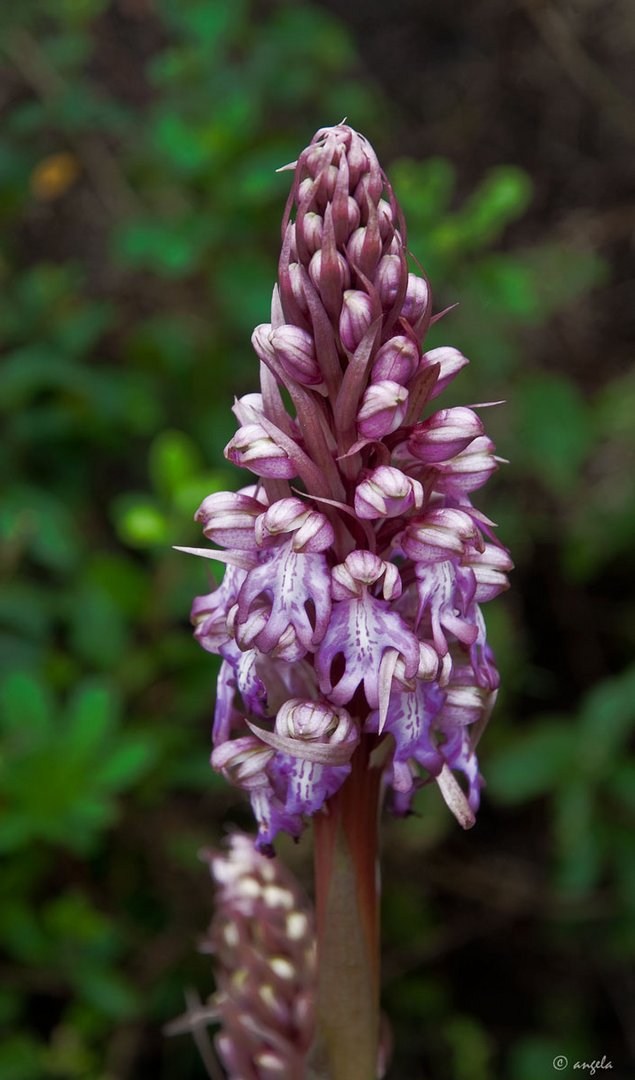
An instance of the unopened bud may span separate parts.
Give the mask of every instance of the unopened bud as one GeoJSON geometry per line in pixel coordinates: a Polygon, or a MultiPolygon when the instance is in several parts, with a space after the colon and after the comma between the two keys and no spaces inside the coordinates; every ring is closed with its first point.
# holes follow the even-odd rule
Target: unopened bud
{"type": "Polygon", "coordinates": [[[357,743],[359,738],[357,727],[347,711],[324,702],[296,699],[290,699],[282,706],[277,715],[275,725],[275,732],[283,737],[300,740],[324,742],[336,745],[345,743],[353,748],[357,743]]]}
{"type": "Polygon", "coordinates": [[[322,383],[322,376],[316,356],[314,340],[311,334],[297,326],[291,325],[283,325],[273,330],[270,336],[271,345],[284,370],[297,382],[306,386],[315,386],[322,383]]]}
{"type": "Polygon", "coordinates": [[[468,446],[455,456],[448,460],[437,464],[436,468],[442,479],[434,485],[437,489],[461,493],[469,493],[476,490],[485,484],[494,471],[498,468],[498,463],[494,454],[494,444],[487,436],[482,435],[473,440],[468,446]]]}
{"type": "Polygon", "coordinates": [[[467,685],[450,684],[446,691],[446,697],[443,708],[443,718],[451,723],[463,726],[476,722],[481,718],[486,700],[489,696],[490,692],[488,688],[484,688],[473,684],[467,685]]]}
{"type": "Polygon", "coordinates": [[[305,315],[308,311],[308,306],[305,294],[303,280],[303,269],[299,263],[295,262],[290,262],[288,266],[288,274],[289,284],[293,298],[298,306],[299,310],[305,315]]]}
{"type": "Polygon", "coordinates": [[[347,255],[350,263],[368,277],[373,277],[376,272],[376,268],[381,255],[382,243],[376,222],[374,226],[368,225],[357,228],[351,236],[347,246],[347,255]]]}
{"type": "Polygon", "coordinates": [[[405,298],[403,303],[401,315],[413,326],[416,326],[429,307],[430,295],[428,286],[426,282],[422,277],[410,273],[408,276],[408,281],[405,298]]]}
{"type": "Polygon", "coordinates": [[[393,235],[395,225],[393,211],[389,202],[381,198],[377,206],[378,224],[381,237],[383,242],[393,235]]]}
{"type": "Polygon", "coordinates": [[[385,561],[367,550],[357,550],[350,553],[344,562],[334,567],[332,571],[332,591],[334,600],[343,600],[362,596],[366,589],[383,579],[383,597],[388,600],[398,598],[402,591],[401,579],[397,568],[393,563],[385,561]]]}
{"type": "Polygon", "coordinates": [[[263,512],[263,506],[258,500],[244,494],[231,492],[216,492],[206,497],[196,512],[194,520],[202,524],[204,535],[211,540],[226,547],[242,550],[252,550],[255,545],[254,526],[256,518],[263,512]]]}
{"type": "Polygon", "coordinates": [[[389,466],[380,466],[358,485],[355,493],[354,508],[358,518],[371,520],[386,517],[393,517],[404,514],[414,508],[422,508],[424,494],[422,485],[396,468],[389,466]]]}
{"type": "Polygon", "coordinates": [[[273,347],[271,343],[271,339],[272,327],[271,323],[264,323],[256,326],[252,334],[251,340],[255,351],[259,358],[265,362],[273,357],[273,347]]]}
{"type": "Polygon", "coordinates": [[[435,508],[427,512],[423,518],[408,525],[401,539],[401,547],[406,556],[416,562],[432,563],[463,555],[467,541],[478,541],[479,533],[471,517],[463,511],[447,508],[435,508]]]}
{"type": "Polygon", "coordinates": [[[348,196],[347,203],[347,226],[346,233],[348,237],[359,227],[360,221],[360,210],[358,204],[352,196],[348,196]]]}
{"type": "Polygon", "coordinates": [[[513,569],[513,563],[509,554],[505,548],[492,544],[485,544],[482,552],[472,550],[463,561],[463,565],[469,567],[474,574],[476,585],[475,599],[477,603],[484,603],[494,598],[509,587],[507,573],[513,569]]]}
{"type": "Polygon", "coordinates": [[[455,348],[448,346],[442,346],[427,352],[422,356],[421,363],[422,371],[438,364],[439,370],[436,382],[430,394],[431,399],[435,399],[470,361],[455,348]]]}
{"type": "Polygon", "coordinates": [[[389,340],[378,350],[371,373],[371,383],[387,380],[407,385],[419,364],[419,350],[411,339],[403,335],[397,335],[389,340]]]}
{"type": "Polygon", "coordinates": [[[211,757],[212,767],[219,772],[232,784],[245,790],[249,790],[269,784],[264,771],[274,755],[274,751],[265,745],[254,736],[248,735],[233,740],[229,740],[214,748],[211,757]]]}
{"type": "Polygon", "coordinates": [[[286,479],[290,479],[297,475],[297,469],[283,448],[276,443],[260,424],[250,423],[240,428],[224,450],[227,459],[237,466],[247,467],[258,476],[286,479]]]}
{"type": "Polygon", "coordinates": [[[408,441],[408,450],[418,460],[426,464],[446,461],[460,453],[478,436],[483,433],[483,425],[479,417],[468,407],[456,407],[437,411],[426,420],[416,425],[408,441]]]}
{"type": "Polygon", "coordinates": [[[243,396],[235,401],[232,410],[237,419],[242,426],[259,422],[260,418],[264,413],[264,405],[262,394],[258,393],[250,393],[243,396]]]}
{"type": "Polygon", "coordinates": [[[348,265],[341,253],[337,252],[334,260],[330,258],[327,265],[323,250],[319,249],[314,253],[309,264],[309,276],[318,290],[322,291],[325,287],[324,277],[332,278],[342,291],[350,286],[350,273],[348,265]]]}
{"type": "Polygon", "coordinates": [[[380,259],[375,276],[374,281],[379,293],[382,304],[385,310],[391,308],[402,285],[404,272],[402,258],[397,254],[387,254],[380,259]]]}
{"type": "Polygon", "coordinates": [[[334,540],[333,528],[325,516],[297,497],[278,499],[264,514],[260,506],[261,515],[255,523],[255,537],[259,547],[270,547],[289,534],[293,534],[292,547],[294,551],[311,553],[324,551],[331,546],[334,540]]]}
{"type": "Polygon", "coordinates": [[[381,197],[384,186],[384,182],[379,167],[362,176],[354,191],[354,197],[361,207],[367,206],[368,202],[377,205],[381,197]]]}
{"type": "Polygon", "coordinates": [[[379,439],[399,428],[403,422],[407,411],[408,391],[398,383],[388,380],[383,380],[369,386],[364,395],[360,409],[357,415],[357,424],[360,435],[365,438],[379,439]]]}
{"type": "Polygon", "coordinates": [[[302,220],[302,235],[305,243],[310,253],[314,253],[319,247],[321,243],[323,230],[323,218],[317,213],[311,211],[306,214],[302,220]]]}
{"type": "Polygon", "coordinates": [[[349,352],[354,352],[369,327],[372,320],[372,303],[367,293],[359,290],[346,290],[344,293],[339,325],[340,337],[343,346],[349,352]]]}

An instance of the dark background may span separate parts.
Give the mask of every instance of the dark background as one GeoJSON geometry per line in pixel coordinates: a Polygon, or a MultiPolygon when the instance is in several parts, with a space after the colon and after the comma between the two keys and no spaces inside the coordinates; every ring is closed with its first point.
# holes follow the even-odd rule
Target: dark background
{"type": "MultiPolygon", "coordinates": [[[[488,786],[476,829],[463,836],[433,789],[420,793],[417,817],[384,823],[384,1003],[395,1033],[394,1080],[538,1080],[556,1075],[553,1058],[612,1060],[615,1080],[632,1075],[635,1030],[633,826],[635,767],[629,748],[635,716],[633,545],[635,538],[635,378],[632,366],[635,99],[632,73],[635,20],[629,0],[337,3],[218,0],[41,0],[3,10],[0,143],[2,500],[1,509],[0,947],[1,1080],[138,1080],[205,1075],[189,1037],[164,1038],[160,1027],[183,1009],[183,987],[214,988],[209,964],[195,949],[212,911],[211,887],[196,852],[219,841],[229,821],[250,825],[241,798],[210,773],[207,762],[215,666],[191,641],[187,618],[192,595],[206,590],[205,569],[171,552],[170,544],[199,542],[191,516],[204,494],[240,483],[221,455],[232,430],[231,398],[257,386],[250,330],[266,319],[288,177],[273,170],[296,156],[318,127],[347,119],[372,140],[405,208],[411,248],[430,274],[437,308],[460,301],[429,342],[455,344],[473,361],[451,390],[454,403],[507,399],[487,417],[500,454],[509,460],[479,499],[516,558],[511,592],[488,607],[488,623],[504,686],[480,755],[488,786]]],[[[309,838],[281,852],[308,881],[309,838]]]]}

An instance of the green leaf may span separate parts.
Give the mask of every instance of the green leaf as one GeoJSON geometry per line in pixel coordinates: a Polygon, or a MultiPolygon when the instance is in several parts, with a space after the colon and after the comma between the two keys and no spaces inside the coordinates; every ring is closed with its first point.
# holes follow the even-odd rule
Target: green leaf
{"type": "Polygon", "coordinates": [[[489,790],[503,802],[514,804],[543,795],[558,786],[568,773],[577,748],[578,737],[573,723],[555,719],[535,725],[525,736],[515,737],[513,742],[505,749],[494,756],[487,765],[486,770],[489,790]]]}
{"type": "Polygon", "coordinates": [[[586,771],[593,776],[607,774],[621,761],[622,748],[635,728],[635,665],[615,678],[602,681],[588,694],[583,704],[580,715],[579,746],[579,757],[586,771]]]}
{"type": "Polygon", "coordinates": [[[100,786],[115,791],[124,790],[146,773],[148,769],[156,758],[157,748],[149,739],[141,736],[135,738],[128,737],[113,749],[105,760],[97,769],[96,778],[100,786]]]}
{"type": "Polygon", "coordinates": [[[461,240],[463,246],[470,244],[480,248],[497,240],[505,228],[509,223],[522,215],[531,200],[532,186],[529,176],[521,170],[512,166],[501,166],[490,171],[474,194],[464,203],[459,216],[461,240]]]}
{"type": "Polygon", "coordinates": [[[513,401],[518,417],[518,434],[526,461],[546,486],[557,494],[570,496],[577,486],[581,467],[591,450],[595,433],[589,408],[573,383],[561,376],[546,373],[525,377],[513,401]]]}
{"type": "Polygon", "coordinates": [[[159,493],[172,497],[184,483],[188,481],[201,466],[201,458],[196,446],[191,438],[183,432],[172,429],[160,433],[152,442],[149,454],[149,468],[153,484],[159,493]]]}
{"type": "Polygon", "coordinates": [[[23,746],[35,743],[50,730],[53,716],[53,699],[48,689],[38,679],[36,675],[25,672],[14,672],[6,676],[0,685],[0,721],[5,731],[17,736],[23,746]]]}
{"type": "Polygon", "coordinates": [[[586,894],[597,881],[601,868],[603,853],[594,810],[593,792],[583,780],[563,786],[558,792],[555,802],[554,832],[559,852],[559,864],[557,870],[557,885],[567,894],[577,896],[586,894]]]}
{"type": "Polygon", "coordinates": [[[89,683],[75,688],[67,707],[67,746],[66,753],[76,760],[100,755],[102,749],[105,745],[108,734],[112,732],[118,721],[119,703],[111,688],[97,683],[89,683]]]}
{"type": "Polygon", "coordinates": [[[169,522],[157,505],[144,494],[135,495],[129,494],[114,501],[112,508],[116,529],[123,542],[133,547],[143,548],[156,546],[167,547],[171,539],[169,522]]]}

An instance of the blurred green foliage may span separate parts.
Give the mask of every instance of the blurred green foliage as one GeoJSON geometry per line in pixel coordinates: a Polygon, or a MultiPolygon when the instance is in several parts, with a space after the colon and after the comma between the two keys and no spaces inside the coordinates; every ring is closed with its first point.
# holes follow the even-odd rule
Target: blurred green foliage
{"type": "MultiPolygon", "coordinates": [[[[183,1041],[162,1045],[159,1026],[181,1009],[181,987],[190,979],[209,986],[207,967],[192,955],[210,905],[206,877],[196,869],[196,847],[217,840],[223,815],[233,799],[209,772],[206,758],[215,661],[192,645],[185,621],[191,597],[206,587],[203,569],[170,551],[171,543],[198,542],[191,515],[205,493],[237,485],[221,451],[232,431],[231,398],[254,387],[257,373],[248,340],[253,325],[267,318],[287,176],[274,170],[294,157],[316,128],[344,116],[380,145],[390,109],[357,68],[354,50],[343,28],[321,8],[302,3],[207,0],[27,2],[5,10],[0,41],[5,63],[5,113],[0,154],[0,222],[3,230],[0,395],[3,424],[0,570],[1,716],[0,737],[0,940],[3,952],[1,1080],[201,1076],[195,1053],[183,1041]]],[[[614,464],[635,458],[633,374],[608,381],[594,396],[584,395],[566,371],[532,367],[532,335],[604,280],[605,268],[595,254],[540,238],[529,249],[508,243],[508,230],[532,202],[529,177],[510,165],[492,170],[458,206],[450,162],[397,160],[388,168],[409,223],[409,244],[438,291],[436,308],[461,304],[435,327],[430,344],[455,343],[474,360],[460,387],[464,401],[508,397],[508,407],[491,414],[501,452],[514,462],[487,504],[523,567],[558,528],[560,572],[589,585],[634,544],[635,496],[614,464]]],[[[553,895],[575,922],[599,889],[610,890],[625,917],[593,923],[603,949],[631,951],[635,877],[628,855],[628,821],[633,816],[635,766],[625,752],[634,721],[634,670],[619,671],[559,715],[542,710],[553,673],[532,665],[519,612],[501,603],[490,619],[506,689],[483,759],[498,811],[546,806],[553,895]],[[520,736],[511,718],[522,694],[533,702],[533,717],[520,736]]],[[[501,1074],[495,1037],[441,982],[419,972],[390,982],[386,992],[397,1034],[397,1076],[421,1055],[420,1025],[439,1077],[480,1080],[501,1074]]],[[[388,950],[423,948],[442,920],[415,881],[401,879],[385,895],[388,950]]],[[[529,1080],[545,1072],[565,1036],[545,1017],[520,1034],[510,1049],[509,1076],[529,1080]]],[[[392,833],[403,851],[424,859],[454,828],[427,790],[421,798],[422,817],[392,833]]],[[[570,1017],[569,1045],[585,1046],[583,1008],[570,1017]]],[[[624,614],[624,638],[633,645],[633,611],[624,614]]]]}

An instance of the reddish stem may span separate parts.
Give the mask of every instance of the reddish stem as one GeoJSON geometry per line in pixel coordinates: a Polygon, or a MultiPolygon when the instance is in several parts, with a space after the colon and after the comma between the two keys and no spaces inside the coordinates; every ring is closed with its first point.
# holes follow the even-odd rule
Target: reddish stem
{"type": "Polygon", "coordinates": [[[315,852],[315,876],[319,972],[317,1010],[317,1038],[311,1059],[312,1077],[333,1080],[372,1080],[376,1076],[379,1015],[379,963],[377,842],[378,810],[381,768],[370,764],[370,740],[364,739],[352,758],[352,773],[340,790],[329,800],[326,811],[314,818],[315,852]]]}

